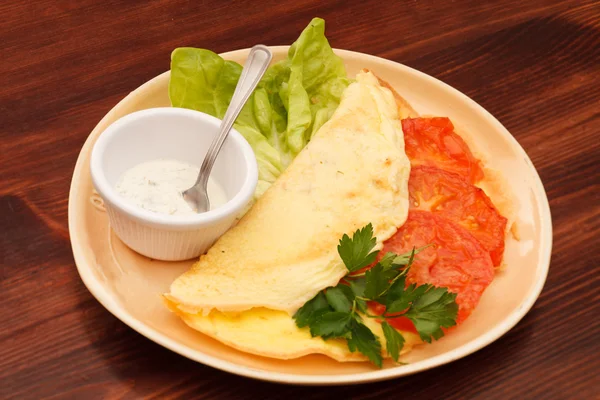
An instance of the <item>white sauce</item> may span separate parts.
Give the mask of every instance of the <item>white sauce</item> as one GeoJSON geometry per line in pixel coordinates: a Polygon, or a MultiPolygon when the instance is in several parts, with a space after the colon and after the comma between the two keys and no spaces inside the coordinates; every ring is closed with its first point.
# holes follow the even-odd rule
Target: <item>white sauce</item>
{"type": "MultiPolygon", "coordinates": [[[[153,212],[172,215],[192,215],[197,213],[191,209],[184,199],[181,193],[192,186],[196,181],[199,171],[197,166],[176,160],[158,159],[139,164],[128,170],[120,177],[116,187],[118,193],[134,205],[153,212]]],[[[216,208],[227,202],[227,198],[223,189],[210,176],[207,187],[211,210],[216,208]]]]}

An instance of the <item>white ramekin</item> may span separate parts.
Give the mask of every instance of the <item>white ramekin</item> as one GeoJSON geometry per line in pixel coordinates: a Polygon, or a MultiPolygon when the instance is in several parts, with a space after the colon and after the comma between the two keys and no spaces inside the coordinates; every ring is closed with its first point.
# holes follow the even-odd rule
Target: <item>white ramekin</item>
{"type": "Polygon", "coordinates": [[[178,216],[155,213],[132,205],[117,193],[115,186],[120,176],[128,169],[140,163],[161,158],[174,159],[200,166],[221,121],[209,115],[188,109],[164,107],[148,109],[132,113],[120,119],[108,127],[100,136],[94,146],[91,154],[90,169],[94,187],[103,199],[112,229],[125,244],[137,252],[150,258],[170,261],[190,259],[204,253],[221,235],[229,229],[243,209],[252,200],[258,177],[257,164],[253,150],[240,133],[233,129],[224,144],[213,168],[211,175],[223,188],[228,198],[227,203],[208,212],[190,216],[178,216]]]}

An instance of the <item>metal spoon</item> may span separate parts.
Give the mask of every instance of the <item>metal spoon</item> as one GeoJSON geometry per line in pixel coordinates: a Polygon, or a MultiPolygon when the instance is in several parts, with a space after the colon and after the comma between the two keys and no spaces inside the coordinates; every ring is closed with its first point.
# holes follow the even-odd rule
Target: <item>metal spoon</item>
{"type": "Polygon", "coordinates": [[[207,191],[207,184],[213,165],[222,146],[240,112],[264,74],[272,58],[272,54],[266,46],[262,45],[255,45],[251,50],[243,69],[230,103],[223,119],[220,125],[219,131],[210,146],[201,166],[197,180],[193,186],[182,193],[184,199],[192,209],[199,213],[205,212],[211,209],[207,191]]]}

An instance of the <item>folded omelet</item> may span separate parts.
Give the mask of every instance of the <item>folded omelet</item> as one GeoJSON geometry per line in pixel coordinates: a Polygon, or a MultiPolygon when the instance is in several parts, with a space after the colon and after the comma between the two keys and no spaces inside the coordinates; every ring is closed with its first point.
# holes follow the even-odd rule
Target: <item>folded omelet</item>
{"type": "MultiPolygon", "coordinates": [[[[369,71],[358,73],[355,81],[345,90],[339,106],[330,120],[324,124],[286,170],[235,227],[222,236],[208,252],[189,270],[172,283],[169,293],[164,295],[169,308],[176,313],[191,327],[242,351],[265,356],[287,359],[320,352],[340,361],[364,360],[363,354],[350,352],[344,340],[327,340],[311,336],[307,328],[297,329],[292,316],[297,310],[320,291],[330,286],[335,286],[347,272],[337,252],[337,245],[342,235],[372,223],[377,241],[376,250],[404,224],[408,213],[408,183],[410,164],[404,150],[404,140],[400,119],[415,113],[369,71]]],[[[417,334],[403,333],[406,340],[405,351],[419,340],[417,334]]],[[[381,329],[377,322],[364,318],[375,334],[382,336],[381,329]]]]}

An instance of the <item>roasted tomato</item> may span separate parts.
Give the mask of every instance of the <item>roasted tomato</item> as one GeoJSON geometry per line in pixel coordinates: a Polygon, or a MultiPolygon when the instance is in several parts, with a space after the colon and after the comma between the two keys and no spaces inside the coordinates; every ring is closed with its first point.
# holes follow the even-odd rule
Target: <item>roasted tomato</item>
{"type": "Polygon", "coordinates": [[[454,132],[454,126],[448,118],[442,117],[434,118],[410,118],[402,120],[402,125],[405,141],[406,153],[413,166],[422,165],[433,166],[467,177],[471,184],[483,179],[483,172],[478,161],[472,154],[469,148],[462,138],[454,132]]]}
{"type": "Polygon", "coordinates": [[[434,167],[419,166],[412,169],[409,182],[410,208],[428,211],[457,223],[470,231],[474,236],[490,254],[493,263],[496,267],[501,264],[505,243],[505,231],[507,220],[496,209],[491,201],[482,189],[475,187],[460,176],[434,167]]]}
{"type": "Polygon", "coordinates": [[[397,233],[385,242],[382,253],[393,252],[400,254],[411,250],[414,246],[418,248],[430,244],[434,244],[418,254],[408,274],[407,282],[421,284],[429,283],[441,287],[447,287],[449,291],[457,293],[456,300],[459,306],[457,323],[464,321],[476,306],[483,292],[492,281],[494,276],[494,268],[489,253],[468,230],[445,218],[426,211],[416,210],[410,210],[407,220],[397,233]]]}

